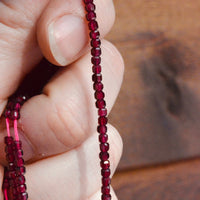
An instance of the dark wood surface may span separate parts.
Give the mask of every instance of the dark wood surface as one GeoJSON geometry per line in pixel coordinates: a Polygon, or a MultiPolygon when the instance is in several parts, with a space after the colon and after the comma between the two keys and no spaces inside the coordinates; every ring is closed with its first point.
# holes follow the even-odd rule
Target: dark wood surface
{"type": "Polygon", "coordinates": [[[124,142],[124,149],[121,161],[113,182],[119,196],[119,200],[125,199],[140,200],[159,200],[163,199],[176,200],[189,200],[200,199],[200,163],[198,159],[200,155],[200,39],[200,0],[170,0],[166,1],[156,0],[115,0],[116,16],[117,16],[115,25],[107,38],[116,45],[124,57],[126,69],[125,70],[124,82],[118,99],[110,115],[110,122],[115,125],[121,134],[124,142]]]}

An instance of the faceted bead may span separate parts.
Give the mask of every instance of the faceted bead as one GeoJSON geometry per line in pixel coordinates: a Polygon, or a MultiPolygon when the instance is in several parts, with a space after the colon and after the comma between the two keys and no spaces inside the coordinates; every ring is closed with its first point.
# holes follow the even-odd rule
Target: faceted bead
{"type": "Polygon", "coordinates": [[[109,195],[110,193],[110,186],[103,186],[101,189],[102,193],[106,195],[109,195]]]}
{"type": "Polygon", "coordinates": [[[15,170],[16,166],[13,162],[10,162],[8,165],[8,167],[10,171],[15,170]]]}
{"type": "Polygon", "coordinates": [[[28,98],[25,96],[19,96],[15,99],[16,103],[20,103],[21,106],[26,100],[28,98]]]}
{"type": "Polygon", "coordinates": [[[93,20],[91,21],[90,21],[88,25],[90,30],[93,31],[97,30],[98,29],[98,25],[97,21],[93,20]]]}
{"type": "Polygon", "coordinates": [[[25,193],[22,193],[18,195],[18,199],[16,200],[27,200],[28,198],[28,193],[24,192],[25,193]]]}
{"type": "Polygon", "coordinates": [[[91,21],[96,19],[96,13],[94,12],[89,12],[88,14],[87,12],[86,19],[89,21],[91,21]]]}
{"type": "Polygon", "coordinates": [[[14,142],[13,137],[9,136],[6,136],[4,139],[5,144],[9,144],[9,145],[13,144],[13,140],[14,142]]]}
{"type": "Polygon", "coordinates": [[[101,116],[106,116],[107,114],[107,109],[105,108],[100,109],[98,111],[98,115],[101,116]]]}
{"type": "Polygon", "coordinates": [[[92,48],[91,51],[92,56],[94,56],[99,57],[101,54],[101,48],[99,47],[95,47],[97,48],[92,48]]]}
{"type": "Polygon", "coordinates": [[[101,91],[103,89],[103,85],[102,82],[96,82],[98,83],[94,83],[93,86],[94,90],[101,91]]]}
{"type": "Polygon", "coordinates": [[[109,160],[105,160],[107,161],[101,161],[100,164],[102,169],[109,169],[110,165],[110,164],[109,160]]]}
{"type": "Polygon", "coordinates": [[[7,154],[6,156],[6,160],[9,162],[14,162],[15,158],[14,154],[7,154]]]}
{"type": "Polygon", "coordinates": [[[14,196],[17,196],[19,194],[16,187],[13,187],[12,190],[14,196]]]}
{"type": "Polygon", "coordinates": [[[91,12],[95,11],[95,5],[92,3],[87,3],[85,6],[85,8],[87,12],[91,12]]]}
{"type": "Polygon", "coordinates": [[[19,111],[21,107],[20,103],[16,103],[14,107],[14,110],[19,111]]]}
{"type": "Polygon", "coordinates": [[[110,194],[108,195],[103,194],[101,198],[101,200],[111,200],[111,195],[110,194]]]}
{"type": "Polygon", "coordinates": [[[14,154],[14,150],[12,145],[7,145],[5,148],[6,155],[7,154],[14,154]]]}
{"type": "Polygon", "coordinates": [[[19,185],[24,185],[25,183],[25,177],[22,175],[19,176],[15,178],[17,179],[15,179],[18,186],[19,185]]]}
{"type": "Polygon", "coordinates": [[[103,176],[102,180],[102,184],[103,186],[107,186],[111,184],[111,180],[110,177],[104,178],[103,176]]]}
{"type": "Polygon", "coordinates": [[[14,141],[14,148],[15,150],[19,150],[22,149],[22,143],[19,139],[19,141],[14,141]]]}
{"type": "Polygon", "coordinates": [[[84,0],[84,1],[87,5],[89,3],[93,3],[93,0],[84,0]]]}
{"type": "Polygon", "coordinates": [[[101,61],[101,58],[97,56],[98,57],[92,57],[91,60],[92,64],[95,65],[100,65],[101,61]]]}
{"type": "Polygon", "coordinates": [[[109,177],[111,172],[110,173],[110,169],[103,169],[101,170],[101,174],[104,178],[108,178],[109,177]]]}
{"type": "Polygon", "coordinates": [[[109,153],[107,152],[100,152],[99,156],[102,161],[107,161],[109,157],[109,153]]]}
{"type": "Polygon", "coordinates": [[[97,128],[97,131],[101,134],[106,134],[107,132],[107,126],[103,125],[99,125],[97,128]]]}
{"type": "Polygon", "coordinates": [[[4,112],[4,117],[6,118],[10,118],[11,116],[11,109],[10,111],[9,109],[4,112]]]}
{"type": "Polygon", "coordinates": [[[24,166],[24,162],[23,158],[19,158],[18,160],[15,160],[15,163],[17,167],[21,167],[24,166]]]}
{"type": "Polygon", "coordinates": [[[109,143],[103,143],[101,144],[100,145],[100,150],[103,152],[107,152],[109,149],[109,143]]]}
{"type": "Polygon", "coordinates": [[[93,82],[101,82],[102,80],[102,75],[100,74],[93,74],[92,77],[93,82]]]}
{"type": "Polygon", "coordinates": [[[18,176],[20,175],[24,175],[26,172],[26,168],[23,166],[19,167],[17,167],[16,172],[18,176]]]}
{"type": "Polygon", "coordinates": [[[100,134],[99,137],[99,142],[104,143],[106,143],[108,139],[108,135],[106,134],[100,134]]]}
{"type": "Polygon", "coordinates": [[[2,187],[3,189],[8,188],[9,188],[9,182],[7,178],[4,178],[3,184],[2,187]]]}
{"type": "Polygon", "coordinates": [[[12,110],[10,115],[10,119],[13,120],[18,120],[20,117],[20,113],[18,111],[14,110],[12,110]]]}
{"type": "Polygon", "coordinates": [[[91,46],[94,48],[100,47],[101,43],[100,39],[92,39],[91,42],[91,46]]]}
{"type": "Polygon", "coordinates": [[[9,185],[13,187],[17,185],[16,184],[15,179],[9,179],[9,185]]]}
{"type": "Polygon", "coordinates": [[[8,176],[10,179],[14,179],[16,176],[16,171],[14,170],[12,170],[8,172],[8,176]]]}
{"type": "Polygon", "coordinates": [[[99,125],[106,125],[108,121],[107,117],[103,116],[104,117],[99,117],[98,120],[99,125]]]}
{"type": "Polygon", "coordinates": [[[15,154],[16,158],[22,158],[23,156],[23,150],[21,149],[17,149],[19,150],[15,151],[15,154]]]}
{"type": "Polygon", "coordinates": [[[96,31],[91,31],[90,34],[90,38],[92,39],[96,39],[100,37],[100,34],[98,30],[94,30],[96,31]]]}
{"type": "Polygon", "coordinates": [[[105,108],[106,104],[106,103],[103,99],[101,100],[97,100],[96,103],[96,107],[100,109],[101,109],[105,108]]]}
{"type": "Polygon", "coordinates": [[[96,99],[99,100],[103,99],[105,96],[104,92],[102,91],[96,91],[94,96],[95,96],[96,99]]]}
{"type": "Polygon", "coordinates": [[[26,192],[26,184],[21,185],[17,186],[17,189],[18,193],[22,193],[26,192]]]}
{"type": "Polygon", "coordinates": [[[101,66],[99,65],[95,66],[93,66],[92,70],[93,68],[93,73],[98,74],[102,73],[101,72],[101,66]]]}

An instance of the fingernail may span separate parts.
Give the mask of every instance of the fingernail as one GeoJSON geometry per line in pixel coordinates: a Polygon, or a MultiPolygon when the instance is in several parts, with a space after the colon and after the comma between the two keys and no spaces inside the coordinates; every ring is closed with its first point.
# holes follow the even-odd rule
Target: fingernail
{"type": "Polygon", "coordinates": [[[87,29],[83,19],[77,16],[70,15],[66,15],[61,17],[54,22],[50,24],[48,29],[49,33],[49,40],[50,48],[55,60],[61,65],[66,65],[73,61],[75,57],[79,56],[78,55],[87,43],[88,41],[87,33],[87,29]]]}

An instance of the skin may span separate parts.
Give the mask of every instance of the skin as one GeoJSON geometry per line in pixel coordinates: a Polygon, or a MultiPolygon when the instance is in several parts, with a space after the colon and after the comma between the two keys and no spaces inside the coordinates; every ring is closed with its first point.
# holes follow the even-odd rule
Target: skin
{"type": "MultiPolygon", "coordinates": [[[[54,200],[58,199],[83,200],[93,200],[100,199],[100,190],[101,186],[100,179],[100,171],[98,155],[99,151],[98,144],[98,135],[96,131],[97,117],[97,113],[91,85],[91,72],[90,55],[89,51],[87,25],[84,16],[84,6],[81,0],[33,0],[1,0],[0,5],[0,107],[1,115],[9,98],[17,88],[22,80],[30,70],[34,68],[44,56],[51,62],[58,65],[63,65],[55,55],[59,55],[58,49],[62,46],[62,52],[69,52],[67,56],[63,53],[62,57],[65,61],[62,71],[58,74],[44,87],[43,94],[35,96],[27,101],[23,106],[21,112],[21,118],[19,122],[19,129],[20,137],[23,143],[24,157],[27,163],[26,167],[27,171],[26,175],[27,185],[30,200],[54,200]],[[84,25],[80,31],[81,45],[77,44],[72,32],[68,35],[60,35],[66,45],[62,45],[63,41],[59,41],[56,47],[51,43],[49,35],[49,26],[64,15],[70,15],[75,16],[81,19],[84,25]],[[68,43],[73,44],[69,48],[68,43]]],[[[115,14],[112,0],[102,0],[100,1],[95,1],[97,8],[97,14],[102,40],[102,51],[103,81],[105,89],[107,106],[109,113],[118,94],[123,78],[124,65],[120,54],[114,46],[103,38],[110,30],[114,21],[115,14]]],[[[108,129],[110,148],[110,158],[112,174],[113,174],[121,157],[122,147],[121,137],[115,128],[109,124],[108,129]]],[[[3,177],[3,166],[5,163],[5,159],[3,139],[6,134],[5,123],[2,116],[1,125],[0,144],[1,148],[0,161],[2,164],[0,168],[0,178],[1,184],[3,177]]],[[[112,190],[113,200],[118,199],[112,190]]],[[[0,199],[3,199],[3,194],[1,193],[0,199]]],[[[74,29],[74,34],[76,34],[76,29],[74,29]]]]}

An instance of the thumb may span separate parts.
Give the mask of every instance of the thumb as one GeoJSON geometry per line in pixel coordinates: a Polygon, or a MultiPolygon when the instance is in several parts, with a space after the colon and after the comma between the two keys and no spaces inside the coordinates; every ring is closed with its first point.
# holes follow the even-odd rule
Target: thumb
{"type": "MultiPolygon", "coordinates": [[[[38,23],[37,31],[38,41],[41,49],[43,53],[49,61],[57,65],[67,65],[71,63],[77,59],[81,56],[86,53],[89,39],[88,38],[88,30],[87,23],[85,19],[85,14],[83,0],[76,0],[70,1],[62,0],[58,1],[56,0],[52,0],[48,5],[40,19],[38,23]]],[[[95,2],[97,9],[97,19],[99,23],[100,27],[101,36],[105,36],[113,25],[115,14],[114,8],[112,0],[102,0],[95,2]]]]}

